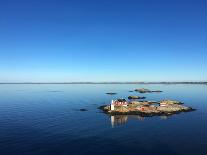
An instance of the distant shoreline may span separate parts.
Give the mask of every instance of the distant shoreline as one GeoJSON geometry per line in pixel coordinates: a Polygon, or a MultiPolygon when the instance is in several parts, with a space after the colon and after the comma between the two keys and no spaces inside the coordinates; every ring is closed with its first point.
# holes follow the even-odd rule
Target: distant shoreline
{"type": "Polygon", "coordinates": [[[207,82],[15,82],[1,83],[0,81],[0,84],[207,84],[207,82]]]}

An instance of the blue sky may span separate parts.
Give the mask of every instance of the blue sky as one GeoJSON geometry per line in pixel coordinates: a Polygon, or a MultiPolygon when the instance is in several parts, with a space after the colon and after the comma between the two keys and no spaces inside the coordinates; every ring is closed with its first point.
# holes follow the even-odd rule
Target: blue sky
{"type": "Polygon", "coordinates": [[[207,74],[207,3],[205,0],[118,0],[17,0],[1,0],[0,5],[0,82],[60,82],[83,81],[207,81],[207,74]]]}

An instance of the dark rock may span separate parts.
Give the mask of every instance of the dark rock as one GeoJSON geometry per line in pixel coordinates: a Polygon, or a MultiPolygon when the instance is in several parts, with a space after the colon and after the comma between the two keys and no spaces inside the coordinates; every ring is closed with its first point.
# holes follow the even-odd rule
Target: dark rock
{"type": "Polygon", "coordinates": [[[122,98],[116,100],[119,102],[126,102],[126,99],[122,98]]]}
{"type": "Polygon", "coordinates": [[[112,95],[116,95],[118,93],[109,92],[105,94],[112,95]]]}
{"type": "Polygon", "coordinates": [[[163,91],[160,90],[154,90],[150,92],[155,92],[159,93],[163,91]]]}
{"type": "Polygon", "coordinates": [[[88,111],[88,110],[83,108],[81,109],[79,110],[81,111],[88,111]]]}
{"type": "Polygon", "coordinates": [[[146,97],[133,96],[129,96],[128,99],[145,99],[146,97]]]}

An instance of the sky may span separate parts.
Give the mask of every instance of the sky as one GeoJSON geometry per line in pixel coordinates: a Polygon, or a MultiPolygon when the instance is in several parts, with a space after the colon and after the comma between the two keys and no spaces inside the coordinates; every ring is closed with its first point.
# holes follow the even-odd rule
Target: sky
{"type": "Polygon", "coordinates": [[[95,82],[104,81],[201,81],[207,81],[207,1],[203,0],[17,0],[0,0],[0,82],[81,82],[91,81],[95,82]]]}

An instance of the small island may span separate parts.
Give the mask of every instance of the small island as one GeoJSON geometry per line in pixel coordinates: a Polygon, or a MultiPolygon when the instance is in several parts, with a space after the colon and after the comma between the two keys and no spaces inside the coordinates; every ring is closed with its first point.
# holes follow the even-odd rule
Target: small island
{"type": "Polygon", "coordinates": [[[138,115],[143,117],[156,116],[167,116],[183,112],[187,112],[195,110],[194,109],[190,107],[184,106],[182,102],[171,100],[163,100],[159,102],[153,101],[128,101],[124,99],[119,99],[115,100],[112,100],[110,105],[105,105],[98,107],[104,112],[111,115],[138,115]]]}
{"type": "Polygon", "coordinates": [[[157,90],[151,90],[143,88],[139,89],[135,89],[136,92],[143,93],[153,93],[154,92],[159,93],[163,91],[157,90]]]}

